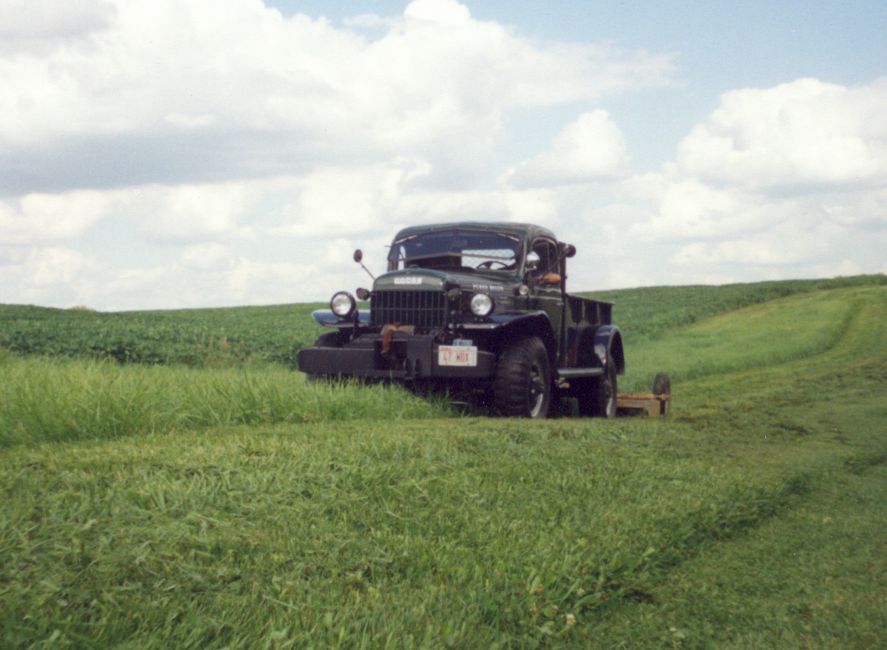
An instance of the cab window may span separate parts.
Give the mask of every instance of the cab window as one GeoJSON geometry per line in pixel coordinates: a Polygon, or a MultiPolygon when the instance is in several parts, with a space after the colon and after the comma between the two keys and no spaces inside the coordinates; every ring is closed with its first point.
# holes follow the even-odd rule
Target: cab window
{"type": "Polygon", "coordinates": [[[549,273],[559,273],[559,263],[556,244],[550,240],[544,239],[539,239],[534,242],[527,258],[527,270],[532,278],[540,278],[549,273]]]}

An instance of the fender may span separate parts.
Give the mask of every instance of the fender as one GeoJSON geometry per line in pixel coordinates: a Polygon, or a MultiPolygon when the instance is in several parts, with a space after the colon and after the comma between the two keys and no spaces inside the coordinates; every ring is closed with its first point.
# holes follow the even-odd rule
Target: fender
{"type": "Polygon", "coordinates": [[[621,332],[617,326],[613,325],[604,325],[599,327],[595,330],[593,339],[594,353],[602,368],[606,368],[607,358],[611,359],[616,366],[617,374],[624,374],[625,370],[625,363],[621,332]]]}
{"type": "Polygon", "coordinates": [[[494,313],[481,322],[475,322],[461,323],[454,325],[458,328],[474,330],[495,330],[503,327],[512,326],[526,321],[537,320],[542,318],[550,329],[551,327],[550,320],[547,314],[541,310],[536,310],[532,311],[512,312],[494,313]]]}
{"type": "MultiPolygon", "coordinates": [[[[312,312],[312,317],[316,323],[326,327],[334,327],[350,329],[354,327],[355,323],[353,317],[346,320],[341,319],[330,310],[316,310],[312,312]]],[[[369,326],[370,322],[370,315],[368,311],[358,311],[359,326],[369,326]]]]}
{"type": "MultiPolygon", "coordinates": [[[[498,335],[498,345],[513,338],[525,335],[538,336],[543,342],[548,352],[552,368],[556,367],[557,345],[549,315],[541,309],[527,312],[495,314],[489,318],[494,322],[486,324],[486,329],[496,331],[498,335]]],[[[465,329],[474,329],[470,325],[465,329]]]]}

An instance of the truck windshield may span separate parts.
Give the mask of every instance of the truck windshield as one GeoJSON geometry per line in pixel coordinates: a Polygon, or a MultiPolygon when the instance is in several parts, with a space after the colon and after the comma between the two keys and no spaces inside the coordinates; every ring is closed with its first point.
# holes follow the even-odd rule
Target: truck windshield
{"type": "Polygon", "coordinates": [[[513,271],[517,268],[518,258],[521,247],[520,239],[515,236],[496,232],[464,230],[446,230],[421,233],[396,240],[392,245],[389,255],[389,271],[407,268],[414,268],[503,270],[513,271]]]}

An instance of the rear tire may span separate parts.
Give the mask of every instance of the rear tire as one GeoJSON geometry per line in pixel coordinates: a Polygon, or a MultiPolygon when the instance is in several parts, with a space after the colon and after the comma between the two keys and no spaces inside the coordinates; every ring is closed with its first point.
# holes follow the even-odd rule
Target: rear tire
{"type": "Polygon", "coordinates": [[[615,364],[612,358],[608,356],[605,372],[603,376],[597,379],[595,390],[593,391],[594,401],[594,416],[610,419],[615,418],[617,411],[617,373],[615,364]]]}
{"type": "Polygon", "coordinates": [[[600,417],[611,419],[617,415],[617,373],[614,361],[608,356],[606,360],[606,367],[603,375],[599,377],[582,379],[577,392],[579,411],[582,416],[600,417]]]}
{"type": "Polygon", "coordinates": [[[552,381],[548,353],[542,340],[537,337],[525,337],[506,346],[499,355],[493,387],[493,399],[495,410],[502,416],[538,419],[547,417],[552,397],[552,381]]]}

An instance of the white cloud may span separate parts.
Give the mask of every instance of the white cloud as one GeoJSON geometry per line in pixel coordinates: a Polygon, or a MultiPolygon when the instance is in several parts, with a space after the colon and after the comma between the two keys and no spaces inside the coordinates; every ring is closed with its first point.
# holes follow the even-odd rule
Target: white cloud
{"type": "Polygon", "coordinates": [[[96,296],[95,276],[101,272],[101,265],[92,258],[75,249],[62,246],[40,246],[28,248],[0,246],[0,295],[11,296],[3,301],[24,304],[36,304],[62,306],[72,306],[76,304],[89,304],[90,299],[96,296]]]}
{"type": "Polygon", "coordinates": [[[659,198],[658,212],[647,222],[633,225],[632,232],[635,236],[665,241],[674,240],[714,240],[756,229],[772,220],[772,216],[760,213],[757,198],[735,190],[709,186],[694,178],[681,178],[667,182],[659,198]]]}
{"type": "Polygon", "coordinates": [[[772,192],[818,191],[824,188],[882,185],[887,174],[887,122],[884,111],[887,104],[887,77],[867,85],[849,88],[812,79],[803,79],[766,89],[746,89],[729,92],[722,96],[719,108],[703,123],[695,127],[680,145],[677,161],[678,173],[715,184],[772,192]]]}
{"type": "Polygon", "coordinates": [[[370,13],[366,13],[345,17],[343,22],[345,26],[350,28],[377,29],[389,29],[393,27],[398,23],[398,19],[393,17],[384,17],[370,13]]]}
{"type": "Polygon", "coordinates": [[[407,6],[404,15],[407,21],[429,22],[438,25],[444,25],[454,27],[458,27],[467,23],[471,17],[469,9],[454,0],[424,0],[420,2],[414,2],[407,6]]]}
{"type": "Polygon", "coordinates": [[[166,240],[188,242],[209,238],[230,238],[247,234],[248,230],[241,228],[239,222],[244,215],[246,192],[242,184],[236,183],[209,185],[187,185],[172,187],[156,187],[140,190],[137,195],[141,205],[133,208],[134,212],[143,214],[142,229],[148,237],[166,240]]]}
{"type": "Polygon", "coordinates": [[[210,306],[274,304],[293,301],[326,300],[337,290],[347,287],[352,290],[360,284],[367,285],[369,280],[350,259],[353,248],[341,243],[336,249],[334,264],[325,267],[317,258],[309,261],[280,261],[257,259],[235,254],[219,259],[216,268],[195,268],[194,264],[198,251],[191,249],[189,257],[176,263],[132,268],[119,275],[103,275],[102,300],[114,305],[114,309],[157,309],[170,307],[170,295],[177,296],[177,304],[197,307],[210,306]],[[301,294],[302,298],[297,298],[301,283],[311,285],[311,294],[301,294]]]}
{"type": "Polygon", "coordinates": [[[0,174],[26,191],[82,184],[86,158],[91,186],[150,183],[169,174],[180,184],[307,170],[343,160],[420,156],[429,160],[438,175],[468,180],[488,158],[502,134],[502,114],[515,108],[588,100],[608,93],[667,84],[674,69],[669,57],[610,47],[533,41],[496,23],[473,19],[466,7],[451,0],[415,0],[374,39],[299,14],[288,19],[252,0],[230,0],[222,12],[212,0],[159,0],[149,3],[114,0],[110,10],[92,6],[108,24],[81,47],[0,54],[0,73],[6,92],[0,94],[0,142],[10,153],[0,157],[0,174]]]}
{"type": "Polygon", "coordinates": [[[507,197],[499,190],[450,191],[426,190],[419,189],[404,195],[399,203],[399,208],[396,214],[398,227],[416,224],[464,220],[508,220],[510,213],[507,203],[507,197]]]}
{"type": "Polygon", "coordinates": [[[205,128],[211,126],[217,121],[213,115],[205,114],[200,115],[176,113],[171,113],[165,116],[165,121],[177,127],[184,129],[188,129],[205,128]]]}
{"type": "Polygon", "coordinates": [[[52,0],[0,0],[0,53],[6,50],[13,51],[43,51],[54,46],[71,44],[107,28],[109,20],[113,15],[114,7],[104,0],[81,0],[75,3],[59,3],[52,0]]]}
{"type": "Polygon", "coordinates": [[[230,268],[233,263],[233,255],[231,250],[228,246],[215,242],[209,242],[189,246],[181,253],[180,262],[184,268],[200,271],[217,272],[230,268]]]}
{"type": "Polygon", "coordinates": [[[82,235],[87,229],[108,215],[109,203],[107,196],[100,192],[87,190],[82,190],[55,194],[35,193],[26,195],[17,200],[0,201],[0,240],[7,244],[20,243],[34,243],[58,241],[69,239],[82,235]]]}
{"type": "Polygon", "coordinates": [[[308,175],[297,183],[300,189],[298,198],[286,208],[285,218],[287,222],[277,230],[286,234],[302,236],[312,236],[343,232],[358,233],[376,230],[393,222],[397,218],[398,203],[407,192],[411,181],[428,173],[428,166],[418,161],[399,160],[389,164],[368,165],[361,167],[333,167],[319,170],[308,175]]]}
{"type": "Polygon", "coordinates": [[[93,266],[92,261],[78,251],[61,247],[49,247],[32,251],[24,265],[29,269],[27,282],[35,287],[50,287],[55,284],[60,283],[68,284],[81,276],[83,271],[93,266]]]}
{"type": "Polygon", "coordinates": [[[633,223],[628,233],[637,240],[661,246],[662,262],[673,265],[676,277],[714,277],[731,280],[807,276],[851,271],[884,272],[887,266],[887,145],[887,79],[849,88],[806,78],[770,88],[737,90],[724,95],[718,108],[679,144],[676,161],[665,166],[663,172],[646,176],[644,205],[651,211],[647,219],[633,223]]]}
{"type": "Polygon", "coordinates": [[[509,173],[508,182],[519,187],[539,187],[563,185],[611,179],[624,174],[627,170],[629,155],[623,134],[610,118],[606,111],[596,110],[584,114],[568,125],[554,138],[549,151],[523,163],[509,173]]]}

